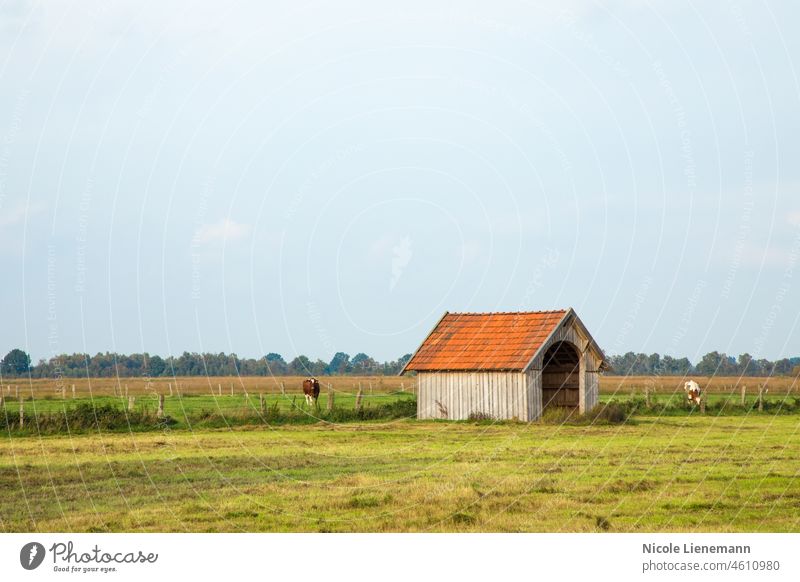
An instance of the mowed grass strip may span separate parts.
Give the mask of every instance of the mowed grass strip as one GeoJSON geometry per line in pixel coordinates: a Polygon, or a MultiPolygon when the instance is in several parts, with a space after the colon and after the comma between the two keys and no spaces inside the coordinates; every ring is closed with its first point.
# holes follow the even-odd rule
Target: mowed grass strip
{"type": "MultiPolygon", "coordinates": [[[[164,396],[164,414],[171,429],[202,428],[222,428],[231,426],[311,423],[328,419],[328,394],[321,395],[317,406],[308,406],[302,396],[277,394],[219,395],[164,396]]],[[[132,397],[132,409],[128,398],[109,396],[83,397],[63,400],[50,395],[24,400],[22,404],[25,420],[25,431],[19,431],[19,401],[8,396],[0,407],[0,428],[8,426],[17,434],[29,434],[94,430],[91,424],[93,408],[100,414],[109,407],[119,412],[123,421],[129,416],[128,422],[120,422],[117,430],[161,430],[156,416],[159,400],[159,394],[151,393],[132,397]],[[78,407],[85,407],[80,412],[82,423],[70,423],[65,417],[78,407]],[[55,430],[49,417],[61,417],[61,429],[55,430]]],[[[705,397],[707,416],[797,414],[800,410],[800,396],[776,395],[764,396],[762,404],[763,411],[759,413],[757,397],[748,397],[743,405],[739,396],[712,393],[705,397]]],[[[700,414],[700,407],[688,403],[684,394],[654,394],[647,399],[640,395],[601,395],[601,404],[618,405],[627,416],[682,416],[700,414]]],[[[361,407],[374,417],[395,418],[415,417],[415,396],[408,392],[362,394],[361,407]],[[389,409],[392,405],[403,405],[393,411],[389,409]]],[[[356,403],[356,395],[341,392],[334,398],[336,411],[354,411],[356,403]]]]}
{"type": "MultiPolygon", "coordinates": [[[[320,398],[317,405],[307,405],[303,396],[273,395],[245,395],[224,396],[194,395],[164,397],[164,415],[169,418],[168,424],[174,429],[201,427],[217,428],[245,424],[280,424],[282,419],[293,422],[314,423],[328,416],[327,395],[320,398]]],[[[130,423],[120,423],[120,430],[151,430],[159,428],[156,418],[159,402],[159,394],[148,394],[134,397],[131,409],[127,398],[108,396],[62,400],[50,397],[23,400],[25,434],[36,434],[39,430],[39,420],[50,420],[47,416],[63,416],[81,406],[81,416],[87,416],[83,425],[91,422],[93,410],[102,415],[108,407],[119,412],[122,418],[130,416],[130,423]],[[152,421],[143,424],[134,418],[137,413],[141,419],[152,421]]],[[[402,404],[403,416],[412,417],[415,412],[415,396],[406,392],[361,395],[361,408],[369,418],[370,413],[390,412],[386,409],[394,404],[402,404]]],[[[11,426],[14,431],[19,432],[18,424],[20,403],[10,396],[0,408],[0,426],[11,426]]],[[[334,398],[336,411],[353,411],[356,406],[356,395],[340,394],[334,398]]],[[[70,431],[86,431],[84,426],[69,426],[70,431]]],[[[46,425],[41,432],[53,433],[46,425]]],[[[61,432],[68,432],[66,424],[61,432]]]]}
{"type": "Polygon", "coordinates": [[[370,531],[800,531],[800,417],[763,416],[643,418],[636,425],[576,426],[398,421],[382,424],[319,425],[248,429],[14,438],[0,442],[0,529],[7,531],[370,531]]]}

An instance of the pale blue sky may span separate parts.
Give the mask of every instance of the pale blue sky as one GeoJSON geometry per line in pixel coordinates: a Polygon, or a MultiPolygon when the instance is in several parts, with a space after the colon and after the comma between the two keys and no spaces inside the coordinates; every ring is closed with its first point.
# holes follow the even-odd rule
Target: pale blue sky
{"type": "Polygon", "coordinates": [[[72,3],[11,1],[0,6],[0,353],[20,345],[36,359],[64,351],[147,351],[164,355],[199,350],[257,356],[270,351],[328,359],[339,350],[391,360],[414,349],[443,311],[531,310],[574,306],[602,347],[612,353],[643,350],[697,358],[712,349],[775,358],[800,354],[798,323],[800,228],[800,89],[798,74],[800,8],[793,2],[652,2],[614,1],[526,2],[263,2],[197,5],[193,2],[72,3]]]}

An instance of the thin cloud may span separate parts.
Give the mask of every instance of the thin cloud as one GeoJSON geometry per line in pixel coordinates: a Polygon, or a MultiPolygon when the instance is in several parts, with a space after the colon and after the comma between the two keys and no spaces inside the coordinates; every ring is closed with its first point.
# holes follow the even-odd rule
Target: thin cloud
{"type": "Polygon", "coordinates": [[[20,203],[7,210],[3,210],[2,205],[0,205],[0,227],[11,227],[20,224],[25,220],[41,212],[45,209],[45,205],[37,203],[29,204],[20,203]]]}
{"type": "Polygon", "coordinates": [[[223,241],[230,241],[242,239],[247,237],[251,231],[250,224],[238,223],[230,218],[226,218],[217,223],[204,225],[197,229],[194,234],[193,241],[197,244],[205,244],[223,241]]]}

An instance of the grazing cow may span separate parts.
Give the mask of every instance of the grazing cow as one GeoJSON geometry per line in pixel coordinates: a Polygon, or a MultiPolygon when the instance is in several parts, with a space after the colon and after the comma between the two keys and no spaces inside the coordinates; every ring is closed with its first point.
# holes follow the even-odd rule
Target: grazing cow
{"type": "Polygon", "coordinates": [[[316,404],[320,391],[320,384],[318,380],[314,377],[310,377],[303,381],[303,391],[308,405],[316,404]]]}
{"type": "Polygon", "coordinates": [[[696,405],[700,403],[701,394],[701,390],[699,384],[693,380],[685,382],[684,389],[687,395],[688,401],[696,405]]]}

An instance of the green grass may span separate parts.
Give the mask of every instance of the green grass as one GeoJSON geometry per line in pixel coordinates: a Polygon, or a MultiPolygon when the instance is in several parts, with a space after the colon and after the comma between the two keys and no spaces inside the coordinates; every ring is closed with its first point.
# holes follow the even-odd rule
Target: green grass
{"type": "MultiPolygon", "coordinates": [[[[259,395],[193,395],[165,397],[164,414],[168,418],[166,422],[172,429],[222,428],[232,426],[265,424],[274,425],[287,423],[300,424],[311,424],[321,421],[341,422],[351,420],[368,420],[382,417],[387,419],[413,416],[415,412],[414,395],[404,392],[362,395],[362,414],[354,414],[356,397],[350,394],[336,394],[335,399],[335,411],[327,411],[327,395],[321,396],[317,406],[308,406],[302,395],[264,395],[264,409],[262,413],[259,395]]],[[[12,398],[6,398],[4,408],[0,408],[0,429],[10,428],[14,434],[32,434],[60,432],[67,433],[67,423],[72,433],[95,429],[93,409],[107,412],[116,411],[113,425],[100,421],[100,428],[107,430],[158,430],[165,424],[157,419],[158,395],[137,395],[132,412],[128,413],[128,399],[110,396],[90,398],[64,399],[48,397],[23,401],[25,422],[22,432],[18,428],[19,402],[12,398]],[[70,423],[63,422],[66,415],[70,423]],[[127,415],[130,422],[124,422],[127,415]]]]}
{"type": "MultiPolygon", "coordinates": [[[[625,409],[629,414],[653,416],[683,416],[691,414],[700,414],[700,406],[689,403],[684,393],[677,394],[655,394],[651,396],[649,407],[644,396],[620,395],[601,395],[600,402],[604,404],[615,404],[625,409]]],[[[757,396],[746,397],[743,405],[740,396],[721,394],[705,394],[706,414],[710,416],[748,415],[759,413],[757,396]]],[[[800,397],[792,395],[772,395],[763,397],[762,412],[770,415],[781,414],[795,414],[800,413],[800,397]]]]}
{"type": "Polygon", "coordinates": [[[140,433],[89,433],[71,436],[9,436],[0,441],[0,531],[608,531],[800,531],[800,416],[762,414],[735,416],[638,416],[636,424],[585,426],[547,424],[396,421],[381,423],[326,424],[192,430],[171,429],[140,433]]]}

